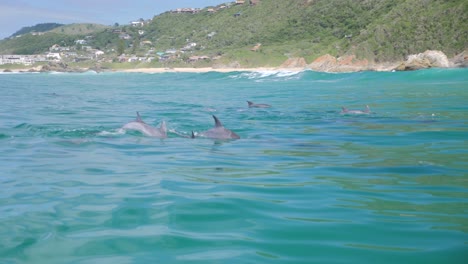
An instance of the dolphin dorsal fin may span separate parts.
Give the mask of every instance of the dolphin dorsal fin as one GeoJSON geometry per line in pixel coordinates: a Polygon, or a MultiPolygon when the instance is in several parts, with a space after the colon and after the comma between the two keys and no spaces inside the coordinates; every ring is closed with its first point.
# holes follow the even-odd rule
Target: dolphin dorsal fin
{"type": "Polygon", "coordinates": [[[342,111],[344,112],[348,112],[348,109],[346,107],[342,107],[342,111]]]}
{"type": "Polygon", "coordinates": [[[213,117],[215,121],[215,127],[223,127],[222,123],[221,123],[217,117],[213,115],[213,117]]]}
{"type": "Polygon", "coordinates": [[[191,138],[195,138],[195,135],[193,131],[191,133],[191,138]]]}
{"type": "Polygon", "coordinates": [[[165,121],[164,120],[161,122],[160,129],[161,131],[165,133],[167,133],[167,126],[165,121]]]}
{"type": "Polygon", "coordinates": [[[136,120],[138,122],[143,122],[143,121],[139,113],[140,112],[136,112],[137,115],[136,120]]]}
{"type": "Polygon", "coordinates": [[[250,106],[254,104],[254,103],[250,101],[247,101],[249,107],[250,106]]]}

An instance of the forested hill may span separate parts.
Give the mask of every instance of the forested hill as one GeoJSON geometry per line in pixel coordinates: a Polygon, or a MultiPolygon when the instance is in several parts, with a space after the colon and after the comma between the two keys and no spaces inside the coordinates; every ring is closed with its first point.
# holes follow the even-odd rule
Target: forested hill
{"type": "MultiPolygon", "coordinates": [[[[377,62],[402,60],[408,55],[431,49],[441,50],[450,57],[468,48],[468,1],[464,0],[248,0],[243,4],[228,3],[203,9],[196,12],[167,12],[154,17],[150,23],[135,27],[130,25],[115,27],[113,31],[109,29],[88,33],[89,45],[102,50],[112,50],[124,52],[128,54],[143,54],[151,49],[158,51],[170,49],[179,49],[190,43],[197,43],[196,49],[191,50],[193,54],[216,56],[217,54],[234,59],[238,56],[250,56],[250,49],[260,43],[261,47],[260,52],[275,57],[304,57],[307,61],[311,61],[319,56],[327,53],[336,56],[351,54],[377,62]],[[127,33],[130,38],[123,43],[115,32],[127,33]]],[[[0,41],[0,53],[17,53],[22,50],[17,38],[0,41]]],[[[85,36],[66,34],[66,31],[55,30],[51,39],[56,42],[62,37],[69,43],[85,36]]],[[[47,41],[47,36],[32,36],[42,40],[31,42],[44,45],[33,52],[45,51],[52,44],[47,41]]]]}
{"type": "Polygon", "coordinates": [[[13,37],[29,33],[35,32],[39,33],[40,32],[46,32],[58,27],[63,26],[63,24],[55,23],[42,23],[34,26],[26,27],[24,27],[19,30],[13,34],[12,35],[11,37],[13,37]]]}
{"type": "Polygon", "coordinates": [[[198,42],[211,49],[239,48],[260,43],[266,48],[270,47],[279,52],[289,53],[307,58],[325,54],[340,55],[347,53],[353,53],[359,56],[378,61],[403,59],[406,55],[421,52],[427,49],[440,49],[450,56],[465,49],[468,43],[468,1],[464,0],[293,0],[262,0],[256,5],[237,5],[214,13],[202,12],[198,14],[175,14],[167,13],[156,17],[148,28],[159,43],[166,45],[174,42],[181,45],[188,39],[198,42]],[[216,32],[212,38],[206,37],[212,32],[216,32]]]}

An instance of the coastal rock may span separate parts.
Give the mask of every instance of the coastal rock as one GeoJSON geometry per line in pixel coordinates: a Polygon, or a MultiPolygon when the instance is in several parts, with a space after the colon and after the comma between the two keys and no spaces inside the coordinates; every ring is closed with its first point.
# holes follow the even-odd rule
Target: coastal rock
{"type": "Polygon", "coordinates": [[[280,65],[280,68],[303,68],[307,66],[307,64],[304,58],[300,57],[301,58],[291,58],[287,59],[284,63],[280,65]]]}
{"type": "Polygon", "coordinates": [[[53,62],[49,62],[48,64],[42,66],[40,70],[40,72],[48,72],[52,71],[61,72],[66,72],[68,67],[68,65],[62,62],[57,63],[53,62]]]}
{"type": "Polygon", "coordinates": [[[88,70],[88,69],[79,68],[69,67],[66,63],[60,62],[49,62],[48,64],[44,65],[39,69],[37,70],[40,72],[84,72],[88,70]]]}
{"type": "Polygon", "coordinates": [[[355,72],[359,71],[368,70],[369,63],[367,59],[365,59],[361,60],[357,59],[355,55],[344,55],[346,56],[339,57],[337,60],[338,66],[336,67],[335,72],[355,72]]]}
{"type": "Polygon", "coordinates": [[[50,71],[50,68],[52,68],[48,65],[43,65],[39,71],[42,72],[46,72],[50,71]]]}
{"type": "Polygon", "coordinates": [[[468,66],[468,50],[466,50],[461,53],[457,55],[453,58],[450,61],[450,62],[453,66],[454,67],[458,67],[467,68],[468,66]]]}
{"type": "Polygon", "coordinates": [[[359,71],[368,70],[369,62],[365,59],[361,60],[357,59],[355,55],[347,55],[337,58],[334,57],[328,54],[327,54],[318,58],[312,62],[309,66],[309,68],[316,71],[331,72],[355,72],[359,71]]]}
{"type": "Polygon", "coordinates": [[[337,65],[337,59],[329,54],[327,54],[322,56],[321,56],[312,62],[308,67],[313,70],[318,71],[326,72],[328,71],[337,65]]]}
{"type": "Polygon", "coordinates": [[[428,50],[423,53],[415,54],[413,55],[409,55],[407,61],[399,65],[395,70],[400,71],[408,71],[421,69],[437,67],[442,68],[447,68],[450,64],[448,59],[446,55],[441,51],[432,50],[428,50]]]}

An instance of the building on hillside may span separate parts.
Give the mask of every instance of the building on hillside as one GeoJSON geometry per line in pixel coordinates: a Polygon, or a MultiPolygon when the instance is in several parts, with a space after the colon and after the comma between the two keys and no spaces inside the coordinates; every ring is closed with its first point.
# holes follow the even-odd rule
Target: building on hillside
{"type": "Polygon", "coordinates": [[[170,11],[173,13],[184,13],[195,14],[200,12],[202,10],[199,8],[177,8],[177,9],[170,11]]]}
{"type": "Polygon", "coordinates": [[[151,46],[152,46],[153,43],[152,42],[148,40],[143,40],[145,41],[141,41],[140,44],[142,46],[146,45],[151,46]]]}
{"type": "Polygon", "coordinates": [[[214,32],[209,33],[207,36],[208,39],[212,39],[217,33],[217,32],[212,31],[214,32]]]}
{"type": "Polygon", "coordinates": [[[75,44],[84,45],[85,45],[87,44],[87,40],[83,39],[79,39],[75,41],[75,44]]]}
{"type": "Polygon", "coordinates": [[[63,56],[67,58],[73,58],[78,56],[77,52],[66,52],[62,54],[64,55],[63,56]]]}
{"type": "Polygon", "coordinates": [[[125,33],[121,33],[119,36],[120,39],[128,40],[132,38],[129,34],[125,33]]]}
{"type": "Polygon", "coordinates": [[[183,51],[187,51],[192,49],[196,47],[197,45],[198,44],[194,42],[190,42],[192,43],[189,43],[185,46],[182,48],[180,49],[183,51]]]}
{"type": "Polygon", "coordinates": [[[120,54],[122,55],[118,56],[118,61],[121,62],[127,62],[128,58],[125,54],[120,54]]]}
{"type": "Polygon", "coordinates": [[[177,52],[177,50],[175,49],[169,49],[164,52],[167,54],[176,54],[177,52]]]}
{"type": "Polygon", "coordinates": [[[132,21],[130,24],[134,27],[140,27],[144,26],[144,21],[132,21]]]}
{"type": "Polygon", "coordinates": [[[261,0],[250,0],[250,5],[253,5],[251,6],[259,4],[261,0]]]}
{"type": "Polygon", "coordinates": [[[0,65],[7,64],[17,64],[32,65],[34,62],[33,56],[29,55],[0,55],[0,65]]]}
{"type": "Polygon", "coordinates": [[[46,54],[46,57],[48,60],[57,62],[61,61],[61,57],[60,53],[58,53],[50,52],[46,54]]]}
{"type": "Polygon", "coordinates": [[[63,47],[59,46],[61,45],[55,44],[49,48],[49,51],[52,52],[62,52],[69,51],[70,49],[70,47],[63,47]]]}
{"type": "Polygon", "coordinates": [[[245,2],[245,0],[236,0],[235,3],[237,5],[243,5],[245,2]]]}
{"type": "Polygon", "coordinates": [[[94,56],[96,59],[104,55],[105,53],[104,52],[100,50],[97,50],[94,52],[94,56]]]}
{"type": "Polygon", "coordinates": [[[193,62],[204,61],[210,60],[210,57],[208,56],[192,56],[190,57],[189,57],[187,61],[193,63],[193,62]]]}

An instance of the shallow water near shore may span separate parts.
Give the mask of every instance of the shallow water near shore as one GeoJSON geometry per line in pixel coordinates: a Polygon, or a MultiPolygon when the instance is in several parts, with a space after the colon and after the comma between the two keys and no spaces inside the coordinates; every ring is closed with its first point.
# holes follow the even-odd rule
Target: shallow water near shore
{"type": "Polygon", "coordinates": [[[433,69],[413,72],[374,72],[331,74],[306,71],[302,72],[160,73],[0,74],[0,163],[0,263],[437,263],[464,263],[468,257],[468,69],[433,69]],[[164,119],[170,131],[168,139],[158,139],[119,129],[133,119],[138,110],[146,123],[157,127],[164,119]],[[240,135],[241,139],[228,141],[180,137],[209,129],[214,123],[211,115],[216,115],[226,127],[240,135]],[[340,107],[363,110],[369,105],[372,113],[366,115],[342,115],[340,107]],[[271,108],[248,108],[246,100],[269,104],[271,108]]]}

